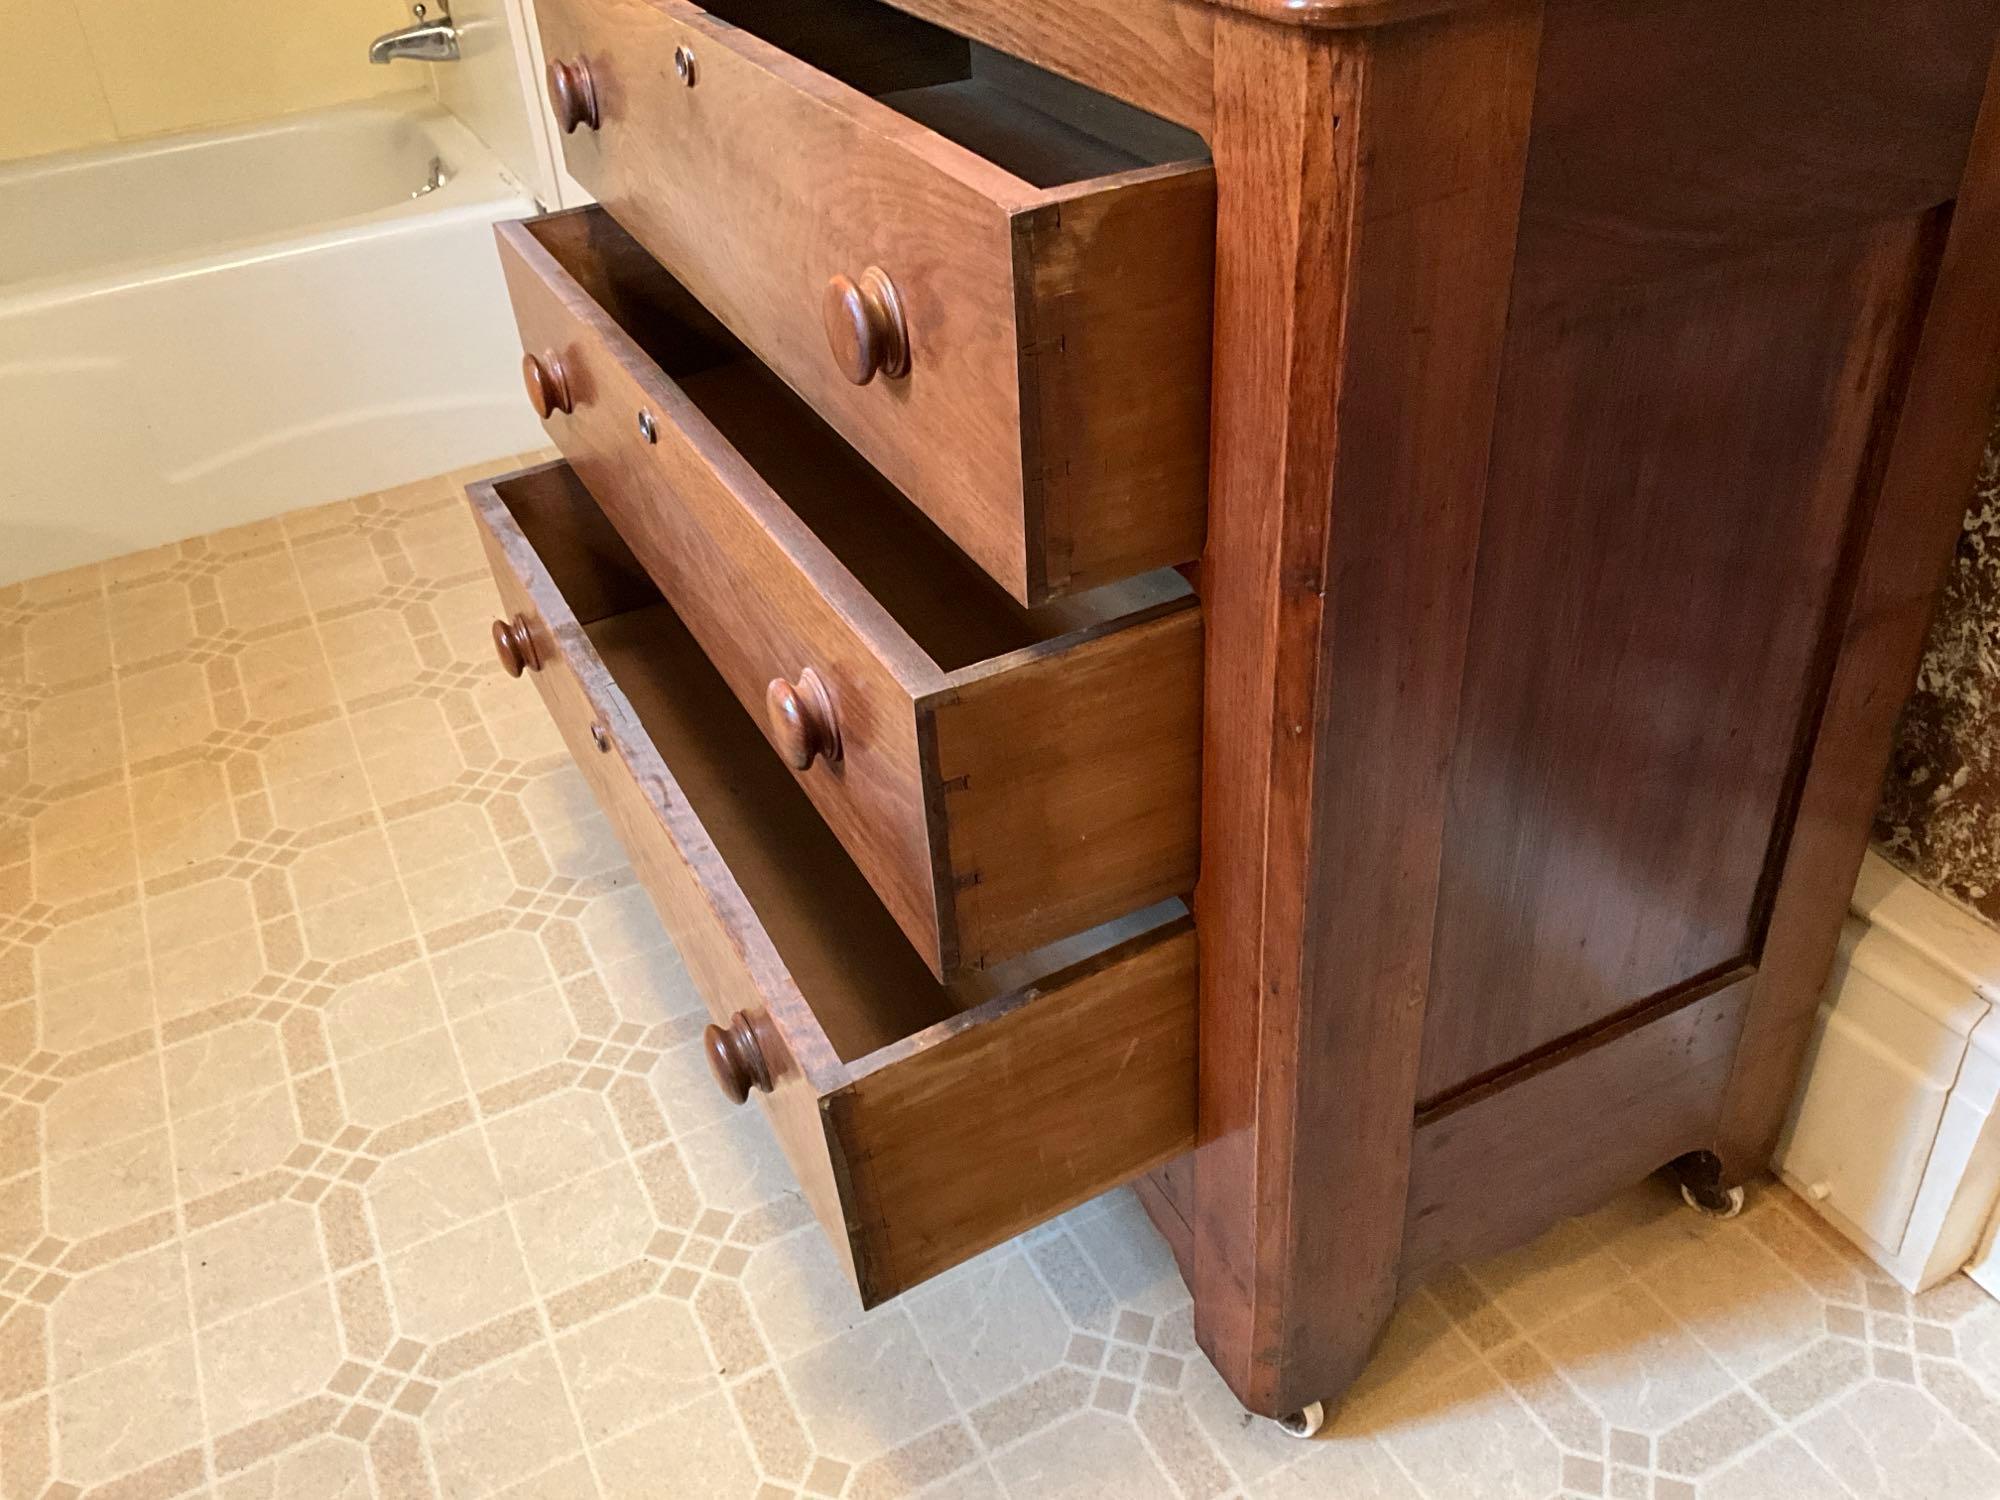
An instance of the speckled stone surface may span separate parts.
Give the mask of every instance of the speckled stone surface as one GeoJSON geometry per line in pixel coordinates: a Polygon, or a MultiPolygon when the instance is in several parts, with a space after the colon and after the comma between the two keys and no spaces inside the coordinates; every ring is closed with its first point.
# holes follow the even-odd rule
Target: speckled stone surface
{"type": "Polygon", "coordinates": [[[1996,424],[1957,550],[1952,572],[1932,625],[1917,687],[1904,713],[1874,835],[1885,854],[1921,880],[2000,924],[2000,424],[1996,424]]]}
{"type": "Polygon", "coordinates": [[[1912,1300],[1777,1187],[1759,1187],[1739,1220],[1707,1222],[1651,1183],[1507,1256],[1449,1271],[1409,1301],[1335,1423],[1309,1444],[1245,1415],[1196,1348],[1188,1290],[1129,1192],[1106,1195],[869,1314],[860,1313],[757,1111],[726,1108],[699,1059],[702,1005],[531,687],[501,675],[486,636],[495,596],[455,476],[0,590],[0,1500],[197,1495],[221,1499],[872,1500],[919,1494],[956,1500],[1549,1500],[1557,1495],[1649,1500],[1985,1500],[2000,1496],[2000,1307],[1962,1278],[1912,1300]]]}

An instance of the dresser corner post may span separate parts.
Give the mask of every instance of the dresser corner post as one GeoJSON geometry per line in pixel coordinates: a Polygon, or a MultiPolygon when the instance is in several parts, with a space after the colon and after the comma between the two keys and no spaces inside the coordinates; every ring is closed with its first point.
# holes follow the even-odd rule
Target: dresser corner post
{"type": "Polygon", "coordinates": [[[1541,0],[1503,0],[1489,7],[1377,28],[1315,31],[1225,10],[1215,14],[1213,148],[1219,196],[1209,538],[1201,570],[1206,626],[1199,1141],[1189,1219],[1198,1339],[1245,1406],[1274,1417],[1338,1396],[1364,1366],[1397,1296],[1445,799],[1540,44],[1541,0]]]}

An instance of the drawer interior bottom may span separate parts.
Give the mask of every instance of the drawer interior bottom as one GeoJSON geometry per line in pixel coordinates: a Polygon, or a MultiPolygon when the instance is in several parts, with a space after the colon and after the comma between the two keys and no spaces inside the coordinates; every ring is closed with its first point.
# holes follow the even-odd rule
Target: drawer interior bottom
{"type": "Polygon", "coordinates": [[[1028,609],[1012,599],[769,369],[720,326],[667,271],[605,215],[561,215],[531,221],[525,226],[573,279],[606,310],[777,497],[943,672],[953,671],[1188,595],[1190,586],[1173,570],[1158,570],[1028,609]]]}
{"type": "Polygon", "coordinates": [[[1173,918],[1185,909],[1171,901],[1000,965],[940,983],[929,970],[671,607],[661,600],[589,494],[566,466],[519,476],[499,492],[646,732],[804,995],[829,1042],[843,1061],[855,1061],[1173,918]]]}

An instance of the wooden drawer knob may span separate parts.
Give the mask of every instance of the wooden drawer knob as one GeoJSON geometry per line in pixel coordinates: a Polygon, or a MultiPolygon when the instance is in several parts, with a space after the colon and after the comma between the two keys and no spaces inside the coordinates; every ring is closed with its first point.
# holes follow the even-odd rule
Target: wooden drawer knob
{"type": "Polygon", "coordinates": [[[492,626],[492,638],[500,664],[510,677],[519,678],[525,670],[539,670],[540,662],[533,634],[525,617],[517,613],[512,620],[495,620],[492,626]]]}
{"type": "Polygon", "coordinates": [[[555,119],[565,134],[574,133],[581,125],[596,130],[600,124],[593,82],[587,64],[580,60],[558,60],[550,61],[547,68],[548,93],[555,119]]]}
{"type": "Polygon", "coordinates": [[[788,765],[798,771],[806,771],[817,757],[834,763],[841,759],[841,742],[833,704],[825,684],[813,668],[804,669],[795,684],[783,678],[774,678],[766,688],[767,715],[778,749],[788,765]]]}
{"type": "Polygon", "coordinates": [[[530,353],[523,356],[521,368],[526,391],[533,407],[541,418],[547,419],[556,411],[567,413],[574,411],[574,402],[567,380],[566,372],[559,358],[551,352],[540,357],[530,353]]]}
{"type": "Polygon", "coordinates": [[[727,1027],[709,1024],[703,1032],[704,1051],[710,1068],[721,1090],[732,1103],[740,1104],[746,1101],[752,1088],[768,1093],[772,1088],[772,1081],[751,1020],[747,1013],[739,1011],[732,1016],[727,1027]]]}
{"type": "Polygon", "coordinates": [[[878,374],[899,378],[909,370],[909,347],[907,329],[899,296],[885,271],[871,265],[857,281],[839,273],[829,281],[823,300],[823,319],[833,356],[844,374],[856,385],[866,385],[878,374]]]}

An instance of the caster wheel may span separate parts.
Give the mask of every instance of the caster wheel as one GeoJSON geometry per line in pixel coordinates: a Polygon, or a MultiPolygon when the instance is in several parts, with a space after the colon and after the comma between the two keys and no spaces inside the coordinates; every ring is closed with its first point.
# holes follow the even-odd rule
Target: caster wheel
{"type": "Polygon", "coordinates": [[[1683,1200],[1690,1208],[1706,1217],[1721,1220],[1733,1219],[1741,1212],[1745,1201],[1745,1190],[1740,1186],[1723,1189],[1716,1187],[1697,1188],[1683,1182],[1680,1189],[1683,1200]]]}
{"type": "Polygon", "coordinates": [[[1299,1411],[1278,1419],[1278,1426],[1288,1435],[1303,1440],[1313,1438],[1323,1427],[1326,1415],[1324,1402],[1313,1402],[1299,1411]]]}

